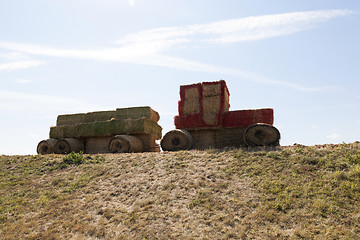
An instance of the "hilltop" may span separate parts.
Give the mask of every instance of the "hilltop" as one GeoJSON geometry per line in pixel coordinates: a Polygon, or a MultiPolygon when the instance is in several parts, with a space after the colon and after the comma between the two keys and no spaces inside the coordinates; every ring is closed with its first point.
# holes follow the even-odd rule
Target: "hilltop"
{"type": "Polygon", "coordinates": [[[0,238],[5,239],[314,239],[359,239],[360,231],[360,142],[350,144],[309,146],[294,145],[286,147],[268,148],[236,149],[150,153],[88,155],[84,154],[17,156],[0,156],[0,238]]]}

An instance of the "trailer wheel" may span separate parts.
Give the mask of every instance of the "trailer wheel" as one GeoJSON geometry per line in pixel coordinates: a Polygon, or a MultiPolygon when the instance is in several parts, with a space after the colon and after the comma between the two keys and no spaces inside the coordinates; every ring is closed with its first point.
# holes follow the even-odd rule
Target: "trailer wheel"
{"type": "Polygon", "coordinates": [[[164,151],[177,151],[181,150],[192,149],[191,148],[193,144],[193,139],[191,135],[188,131],[180,129],[176,129],[170,131],[165,134],[160,143],[161,147],[164,151]]]}
{"type": "Polygon", "coordinates": [[[49,139],[39,142],[39,144],[37,146],[37,153],[40,154],[44,155],[45,154],[49,154],[54,153],[54,148],[57,142],[57,139],[49,139]]]}
{"type": "Polygon", "coordinates": [[[259,123],[258,124],[254,124],[250,126],[246,129],[245,134],[244,140],[247,145],[252,146],[278,146],[279,144],[280,136],[280,132],[273,126],[267,124],[263,124],[259,123]]]}
{"type": "Polygon", "coordinates": [[[114,153],[122,153],[139,152],[143,152],[144,147],[143,146],[143,142],[138,138],[134,136],[128,135],[115,135],[109,142],[108,146],[109,152],[114,153]]]}
{"type": "Polygon", "coordinates": [[[84,143],[82,140],[74,138],[68,138],[64,139],[58,140],[54,148],[54,152],[58,154],[67,154],[73,152],[77,152],[84,151],[84,143]]]}

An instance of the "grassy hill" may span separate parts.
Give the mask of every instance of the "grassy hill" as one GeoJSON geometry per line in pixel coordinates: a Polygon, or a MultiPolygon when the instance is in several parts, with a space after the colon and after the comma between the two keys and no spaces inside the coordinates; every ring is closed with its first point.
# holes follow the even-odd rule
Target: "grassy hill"
{"type": "Polygon", "coordinates": [[[360,239],[360,143],[338,145],[306,146],[297,145],[270,149],[263,148],[152,153],[91,155],[73,154],[68,155],[0,156],[0,239],[7,239],[360,239]]]}

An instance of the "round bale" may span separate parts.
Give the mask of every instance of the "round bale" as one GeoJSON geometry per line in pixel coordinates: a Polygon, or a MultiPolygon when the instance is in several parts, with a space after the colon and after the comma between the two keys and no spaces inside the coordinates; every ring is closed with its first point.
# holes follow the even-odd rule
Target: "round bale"
{"type": "Polygon", "coordinates": [[[40,141],[38,145],[37,146],[37,153],[40,154],[44,155],[45,154],[49,154],[54,153],[54,148],[58,140],[56,139],[46,139],[48,140],[44,140],[40,141]]]}
{"type": "Polygon", "coordinates": [[[73,152],[77,152],[84,151],[84,143],[81,139],[73,138],[68,138],[59,140],[58,141],[55,146],[54,152],[58,154],[67,154],[73,152]]]}
{"type": "Polygon", "coordinates": [[[182,150],[191,149],[193,144],[193,138],[190,133],[186,130],[180,129],[176,129],[170,131],[165,134],[160,143],[161,144],[161,148],[165,151],[177,151],[182,150]]]}
{"type": "Polygon", "coordinates": [[[254,124],[248,127],[245,132],[244,140],[247,145],[252,146],[275,146],[279,145],[280,136],[280,132],[273,126],[267,124],[257,123],[259,124],[254,124]]]}
{"type": "Polygon", "coordinates": [[[143,152],[144,147],[143,146],[143,142],[138,138],[134,136],[128,135],[115,135],[109,142],[108,146],[109,152],[114,153],[122,153],[139,152],[143,152]]]}

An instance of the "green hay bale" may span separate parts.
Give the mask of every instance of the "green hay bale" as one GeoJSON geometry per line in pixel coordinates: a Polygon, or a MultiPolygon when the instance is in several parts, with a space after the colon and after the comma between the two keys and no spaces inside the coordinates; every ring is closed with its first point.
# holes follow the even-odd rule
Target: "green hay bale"
{"type": "Polygon", "coordinates": [[[145,107],[120,108],[119,108],[114,111],[102,111],[85,113],[71,114],[59,115],[57,119],[57,126],[70,125],[78,124],[83,123],[100,122],[107,121],[113,119],[119,120],[134,119],[145,118],[150,119],[155,122],[158,122],[159,118],[160,118],[158,113],[149,107],[145,107]]]}
{"type": "Polygon", "coordinates": [[[147,118],[153,120],[154,122],[158,122],[160,118],[159,114],[150,107],[146,106],[144,107],[138,107],[124,108],[120,108],[116,109],[117,116],[120,117],[117,119],[122,119],[122,118],[126,119],[129,118],[134,119],[143,118],[147,118]]]}
{"type": "Polygon", "coordinates": [[[161,131],[163,130],[158,124],[151,120],[144,118],[138,119],[118,120],[114,119],[109,121],[98,122],[84,123],[69,125],[58,126],[50,128],[50,137],[59,139],[60,138],[77,138],[98,137],[111,136],[121,134],[154,134],[159,140],[162,136],[161,131]]]}

